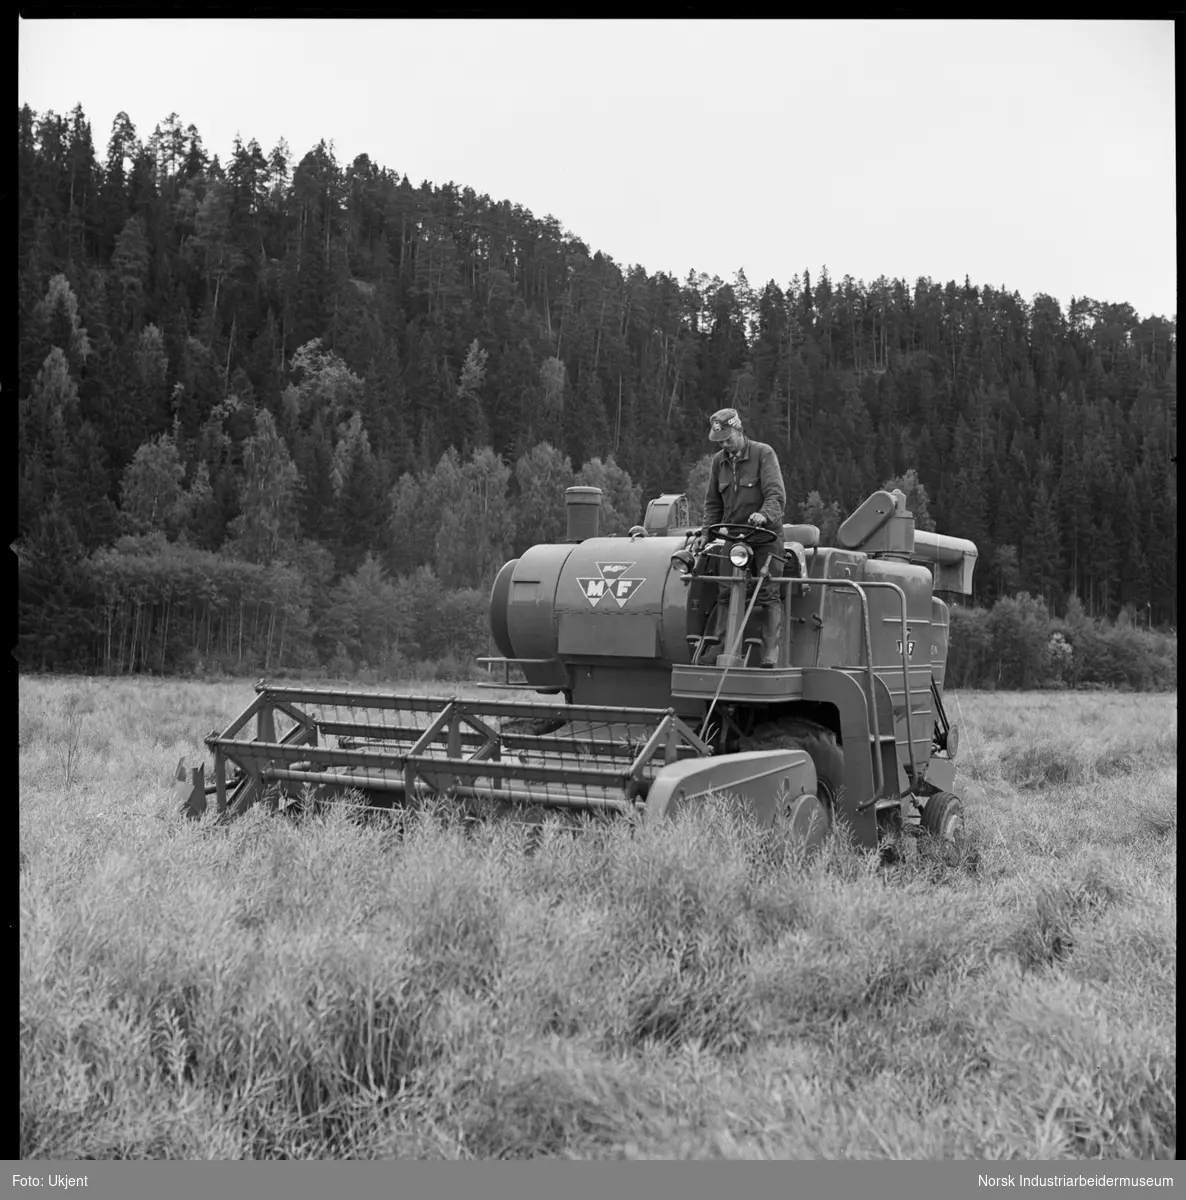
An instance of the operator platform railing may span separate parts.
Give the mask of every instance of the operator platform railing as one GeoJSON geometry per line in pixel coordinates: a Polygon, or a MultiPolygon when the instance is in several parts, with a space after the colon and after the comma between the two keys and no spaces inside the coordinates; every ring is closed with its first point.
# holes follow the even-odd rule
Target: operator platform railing
{"type": "MultiPolygon", "coordinates": [[[[744,630],[739,615],[748,585],[755,587],[766,581],[784,589],[794,585],[825,588],[849,588],[857,594],[862,611],[863,661],[856,665],[864,670],[873,741],[877,751],[873,754],[876,785],[874,796],[859,807],[865,808],[874,804],[884,791],[884,772],[881,760],[881,736],[875,685],[876,672],[873,657],[869,604],[866,589],[878,587],[892,590],[898,595],[902,636],[900,640],[901,664],[904,691],[907,750],[909,761],[909,778],[913,787],[918,784],[918,765],[914,747],[909,654],[909,622],[907,597],[901,586],[891,581],[862,581],[796,576],[766,576],[758,582],[736,570],[732,576],[683,576],[689,582],[698,579],[716,583],[730,591],[730,615],[726,641],[730,656],[735,658],[744,630]]],[[[782,607],[782,636],[780,640],[778,667],[788,668],[794,618],[791,613],[788,598],[784,593],[782,607]]],[[[727,666],[721,670],[730,671],[737,667],[727,666]]]]}

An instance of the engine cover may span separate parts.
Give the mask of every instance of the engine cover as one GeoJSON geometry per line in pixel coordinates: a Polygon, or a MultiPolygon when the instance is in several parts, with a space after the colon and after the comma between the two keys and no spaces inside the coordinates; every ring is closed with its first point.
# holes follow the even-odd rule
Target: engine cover
{"type": "Polygon", "coordinates": [[[560,658],[566,661],[641,659],[669,663],[689,661],[686,639],[687,586],[671,566],[671,555],[684,547],[685,537],[593,538],[575,545],[531,547],[514,565],[509,578],[492,599],[506,604],[505,624],[501,622],[516,658],[560,658]]]}

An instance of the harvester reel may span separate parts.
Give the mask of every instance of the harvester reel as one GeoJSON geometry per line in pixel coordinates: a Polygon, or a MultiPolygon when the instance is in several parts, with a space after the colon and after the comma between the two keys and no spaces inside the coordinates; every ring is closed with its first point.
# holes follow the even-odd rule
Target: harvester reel
{"type": "Polygon", "coordinates": [[[544,736],[559,731],[568,723],[562,718],[543,719],[537,718],[507,718],[502,720],[499,727],[501,732],[512,734],[525,734],[537,736],[544,736]]]}

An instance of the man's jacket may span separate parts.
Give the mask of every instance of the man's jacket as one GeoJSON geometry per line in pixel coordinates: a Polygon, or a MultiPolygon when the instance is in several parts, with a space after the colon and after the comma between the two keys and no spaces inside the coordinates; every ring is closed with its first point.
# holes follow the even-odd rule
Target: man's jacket
{"type": "Polygon", "coordinates": [[[703,521],[706,525],[725,522],[743,524],[757,511],[765,516],[768,527],[778,529],[782,525],[786,494],[776,454],[771,446],[747,438],[738,458],[736,471],[727,449],[719,450],[711,459],[710,476],[704,503],[703,521]]]}

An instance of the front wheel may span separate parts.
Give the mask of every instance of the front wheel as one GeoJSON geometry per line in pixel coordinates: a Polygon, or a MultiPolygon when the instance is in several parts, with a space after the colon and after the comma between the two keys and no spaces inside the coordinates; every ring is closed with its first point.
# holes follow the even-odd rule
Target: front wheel
{"type": "Polygon", "coordinates": [[[833,817],[844,794],[844,756],[836,734],[830,729],[814,722],[803,720],[783,722],[778,728],[785,738],[784,744],[789,748],[797,748],[806,751],[813,761],[817,777],[817,796],[833,817]]]}
{"type": "Polygon", "coordinates": [[[812,760],[817,777],[816,796],[827,817],[830,829],[844,794],[844,755],[836,734],[827,727],[805,719],[785,719],[758,726],[751,735],[740,739],[739,750],[799,749],[805,751],[812,760]]]}
{"type": "Polygon", "coordinates": [[[831,823],[828,810],[815,795],[801,794],[786,801],[780,806],[777,819],[779,826],[800,849],[806,857],[811,857],[821,848],[830,831],[831,823]]]}

